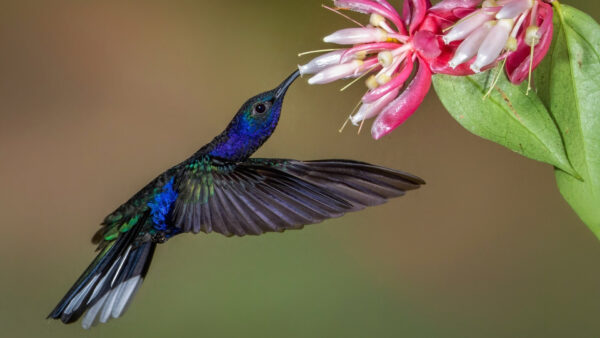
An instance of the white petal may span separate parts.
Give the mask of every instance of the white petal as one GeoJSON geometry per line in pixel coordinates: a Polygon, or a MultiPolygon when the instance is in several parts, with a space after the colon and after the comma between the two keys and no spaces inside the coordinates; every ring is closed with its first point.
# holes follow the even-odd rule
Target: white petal
{"type": "Polygon", "coordinates": [[[505,5],[496,15],[496,19],[514,19],[525,11],[533,7],[534,0],[515,0],[505,5]]]}
{"type": "Polygon", "coordinates": [[[469,60],[474,57],[477,53],[482,43],[491,29],[492,25],[487,23],[482,26],[476,30],[470,35],[461,43],[457,49],[453,58],[449,63],[450,68],[455,68],[459,65],[469,60]]]}
{"type": "Polygon", "coordinates": [[[494,62],[505,47],[508,38],[514,22],[512,19],[504,19],[498,21],[496,25],[492,28],[479,49],[476,60],[471,66],[471,69],[475,72],[479,72],[484,67],[494,62]]]}
{"type": "Polygon", "coordinates": [[[339,50],[324,54],[313,59],[305,65],[300,65],[299,70],[301,75],[308,74],[313,74],[319,72],[325,68],[339,63],[342,55],[346,50],[339,50]]]}
{"type": "Polygon", "coordinates": [[[354,125],[359,125],[360,122],[374,117],[377,115],[399,94],[400,88],[397,88],[392,90],[377,100],[371,103],[361,105],[361,106],[357,113],[350,117],[351,121],[354,125]]]}
{"type": "Polygon", "coordinates": [[[379,28],[350,28],[337,31],[325,37],[323,41],[328,43],[345,44],[357,44],[373,42],[381,42],[386,41],[388,37],[386,32],[379,28]]]}
{"type": "Polygon", "coordinates": [[[490,21],[493,17],[488,14],[485,10],[481,10],[476,13],[465,19],[454,26],[450,31],[450,32],[443,37],[444,42],[448,44],[454,41],[461,40],[465,38],[472,32],[479,27],[488,21],[490,21]]]}
{"type": "Polygon", "coordinates": [[[316,74],[308,80],[308,84],[323,84],[331,82],[354,75],[355,75],[359,72],[363,62],[359,60],[354,60],[348,63],[337,65],[332,66],[325,69],[316,74]]]}

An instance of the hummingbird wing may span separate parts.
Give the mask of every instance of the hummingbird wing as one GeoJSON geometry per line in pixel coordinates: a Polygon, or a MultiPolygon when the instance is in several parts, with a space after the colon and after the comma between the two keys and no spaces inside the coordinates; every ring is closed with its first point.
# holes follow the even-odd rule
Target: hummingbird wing
{"type": "Polygon", "coordinates": [[[384,203],[390,198],[404,195],[405,191],[416,189],[425,182],[417,177],[407,173],[366,163],[344,160],[303,161],[279,159],[252,159],[239,163],[227,162],[212,158],[203,158],[190,163],[178,178],[178,196],[172,210],[172,225],[184,232],[215,232],[230,236],[258,235],[267,232],[301,228],[305,225],[316,223],[367,207],[384,203]]]}

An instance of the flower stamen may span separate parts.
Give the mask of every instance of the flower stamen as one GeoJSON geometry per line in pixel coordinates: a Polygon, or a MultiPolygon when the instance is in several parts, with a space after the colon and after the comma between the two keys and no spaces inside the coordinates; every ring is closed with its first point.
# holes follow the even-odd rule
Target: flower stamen
{"type": "Polygon", "coordinates": [[[372,13],[370,19],[370,24],[375,27],[379,27],[385,30],[389,33],[394,33],[393,29],[387,24],[386,19],[381,15],[376,13],[372,13]]]}
{"type": "Polygon", "coordinates": [[[376,79],[376,76],[372,75],[365,81],[365,84],[370,91],[379,87],[379,84],[376,79]]]}
{"type": "Polygon", "coordinates": [[[350,120],[351,119],[351,115],[349,115],[344,121],[343,125],[341,127],[338,131],[340,133],[342,133],[345,128],[350,120]]]}
{"type": "Polygon", "coordinates": [[[307,55],[321,53],[336,51],[341,50],[340,48],[332,48],[330,49],[324,49],[308,51],[299,53],[297,56],[300,57],[307,55]]]}
{"type": "Polygon", "coordinates": [[[365,119],[363,119],[360,124],[360,125],[358,129],[357,135],[360,135],[362,128],[365,122],[365,119]]]}
{"type": "Polygon", "coordinates": [[[529,46],[531,47],[530,56],[529,68],[528,79],[528,84],[526,94],[527,96],[532,89],[531,83],[532,81],[533,64],[535,44],[533,43],[529,46]]]}
{"type": "Polygon", "coordinates": [[[362,102],[362,101],[359,100],[359,101],[355,106],[349,115],[344,122],[342,126],[338,131],[340,133],[342,133],[349,121],[351,121],[352,116],[357,109],[358,109],[362,102]]]}
{"type": "Polygon", "coordinates": [[[343,17],[361,27],[365,27],[361,23],[353,19],[347,15],[341,12],[340,10],[342,10],[345,8],[332,8],[326,5],[322,4],[322,7],[339,15],[343,17]]]}
{"type": "Polygon", "coordinates": [[[347,85],[340,89],[341,92],[347,89],[360,80],[365,76],[371,72],[376,66],[377,68],[377,64],[375,64],[367,69],[363,74],[358,77],[354,79],[349,83],[347,85]]]}
{"type": "Polygon", "coordinates": [[[486,100],[491,94],[491,93],[496,86],[503,71],[504,66],[506,62],[506,58],[504,58],[501,64],[502,65],[497,66],[497,72],[491,85],[487,93],[483,96],[482,100],[486,100]]]}
{"type": "Polygon", "coordinates": [[[387,67],[391,66],[394,60],[394,56],[391,51],[387,50],[386,50],[379,53],[378,54],[378,60],[379,64],[383,67],[387,67]]]}

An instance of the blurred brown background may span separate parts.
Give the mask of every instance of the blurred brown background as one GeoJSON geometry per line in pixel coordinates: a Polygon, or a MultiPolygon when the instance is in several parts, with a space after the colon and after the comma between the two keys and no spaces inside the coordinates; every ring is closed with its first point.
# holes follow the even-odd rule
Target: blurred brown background
{"type": "MultiPolygon", "coordinates": [[[[363,90],[360,85],[340,94],[341,83],[313,88],[300,80],[289,91],[279,129],[257,156],[308,159],[339,157],[368,161],[416,173],[429,182],[423,189],[388,204],[296,231],[251,238],[224,238],[218,235],[181,236],[160,247],[146,281],[125,317],[88,331],[43,319],[94,256],[90,239],[101,219],[161,171],[184,159],[222,130],[243,101],[258,92],[273,87],[300,62],[295,53],[325,47],[320,38],[349,23],[320,7],[321,1],[47,1],[1,1],[0,22],[0,204],[2,240],[0,247],[0,337],[17,337],[475,337],[600,337],[600,244],[563,201],[554,185],[552,168],[526,159],[467,133],[444,111],[433,92],[412,119],[378,143],[350,128],[340,135],[337,130],[363,90]]],[[[598,2],[572,0],[567,2],[600,18],[598,2]]]]}

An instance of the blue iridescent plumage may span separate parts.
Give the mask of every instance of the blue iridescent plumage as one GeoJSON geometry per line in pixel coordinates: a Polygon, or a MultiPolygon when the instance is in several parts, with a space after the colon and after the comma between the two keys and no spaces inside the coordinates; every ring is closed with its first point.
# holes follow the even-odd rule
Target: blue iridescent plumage
{"type": "Polygon", "coordinates": [[[281,112],[282,100],[277,100],[276,93],[271,92],[258,95],[250,100],[246,107],[243,107],[230,123],[222,135],[218,137],[209,145],[208,154],[220,158],[236,161],[245,159],[257,150],[271,135],[277,126],[281,112]],[[269,114],[255,114],[252,104],[264,104],[269,111],[269,114]]]}
{"type": "Polygon", "coordinates": [[[158,231],[165,231],[169,228],[166,222],[167,217],[172,209],[173,204],[176,200],[178,195],[173,186],[174,178],[171,178],[162,188],[162,190],[157,194],[155,196],[153,200],[147,204],[151,211],[150,212],[154,225],[154,229],[158,231]]]}

